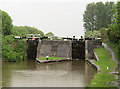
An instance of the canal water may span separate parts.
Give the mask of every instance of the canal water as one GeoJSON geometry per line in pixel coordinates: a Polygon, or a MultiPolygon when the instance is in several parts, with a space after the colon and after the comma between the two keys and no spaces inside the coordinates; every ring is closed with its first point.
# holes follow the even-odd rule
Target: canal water
{"type": "Polygon", "coordinates": [[[3,62],[2,67],[2,74],[3,82],[2,80],[3,87],[84,87],[89,85],[91,80],[92,80],[96,72],[96,70],[91,66],[85,62],[83,61],[78,60],[74,61],[55,62],[53,63],[39,64],[33,60],[28,60],[24,62],[15,63],[11,63],[3,62]]]}

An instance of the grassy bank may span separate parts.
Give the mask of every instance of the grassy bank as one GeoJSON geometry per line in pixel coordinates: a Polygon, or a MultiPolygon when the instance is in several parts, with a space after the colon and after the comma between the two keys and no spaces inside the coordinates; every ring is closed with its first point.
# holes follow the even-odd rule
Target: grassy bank
{"type": "MultiPolygon", "coordinates": [[[[111,43],[112,42],[108,42],[106,43],[109,47],[110,45],[110,47],[113,51],[115,53],[115,57],[117,60],[120,58],[119,51],[119,45],[111,43]]],[[[119,60],[119,61],[120,61],[120,60],[119,60]]]]}
{"type": "Polygon", "coordinates": [[[109,51],[108,51],[104,49],[106,48],[102,47],[100,48],[95,49],[96,54],[97,53],[99,60],[100,61],[95,61],[95,63],[101,67],[101,71],[100,69],[101,72],[98,72],[95,76],[91,83],[90,87],[115,87],[114,84],[115,81],[117,81],[117,79],[115,79],[115,76],[109,73],[113,71],[114,71],[115,67],[116,69],[117,64],[112,60],[111,61],[112,57],[109,51]]]}
{"type": "MultiPolygon", "coordinates": [[[[65,59],[64,57],[49,57],[48,60],[54,60],[65,59]]],[[[46,60],[46,57],[40,57],[40,60],[46,60]]]]}

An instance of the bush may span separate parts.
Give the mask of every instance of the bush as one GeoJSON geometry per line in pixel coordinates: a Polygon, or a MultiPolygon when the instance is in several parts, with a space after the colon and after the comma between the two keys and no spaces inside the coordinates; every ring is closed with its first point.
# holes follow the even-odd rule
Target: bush
{"type": "Polygon", "coordinates": [[[117,24],[112,25],[109,29],[108,28],[107,34],[110,41],[116,44],[120,43],[119,42],[119,39],[120,37],[118,33],[119,33],[118,30],[117,24]]]}
{"type": "Polygon", "coordinates": [[[100,31],[95,31],[97,30],[93,31],[89,31],[85,32],[85,37],[88,38],[88,37],[91,38],[100,38],[101,36],[101,35],[100,31]]]}
{"type": "Polygon", "coordinates": [[[22,39],[17,41],[17,43],[15,39],[14,40],[14,35],[10,35],[6,36],[3,36],[2,43],[2,59],[5,61],[11,61],[9,62],[18,61],[22,61],[23,60],[23,56],[26,57],[26,49],[27,45],[25,41],[25,40],[22,39]]]}
{"type": "Polygon", "coordinates": [[[101,30],[100,28],[101,38],[103,42],[105,42],[109,41],[109,40],[107,32],[108,32],[108,28],[102,28],[101,30]]]}
{"type": "Polygon", "coordinates": [[[47,37],[54,37],[54,34],[51,32],[49,32],[44,35],[47,37]]]}

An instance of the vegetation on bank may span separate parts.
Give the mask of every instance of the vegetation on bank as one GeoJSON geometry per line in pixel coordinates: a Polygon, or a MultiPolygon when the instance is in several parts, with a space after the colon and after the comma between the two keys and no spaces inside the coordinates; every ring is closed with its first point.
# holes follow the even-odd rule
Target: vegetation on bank
{"type": "MultiPolygon", "coordinates": [[[[44,35],[44,33],[40,30],[36,28],[27,26],[13,26],[11,17],[9,16],[7,12],[0,10],[0,22],[1,20],[0,25],[0,27],[2,27],[0,30],[2,33],[2,36],[0,33],[0,36],[3,38],[1,39],[0,40],[2,40],[2,57],[3,61],[7,61],[11,62],[22,61],[26,59],[27,58],[27,54],[26,49],[27,51],[27,46],[26,39],[15,39],[14,36],[24,36],[24,37],[28,35],[26,34],[40,34],[40,37],[43,37],[44,35]],[[1,30],[2,28],[2,31],[1,30]]],[[[55,35],[51,32],[47,32],[49,33],[45,34],[45,36],[49,36],[50,37],[55,35]]]]}
{"type": "Polygon", "coordinates": [[[20,27],[16,26],[13,26],[11,30],[12,30],[11,34],[9,35],[2,35],[2,57],[3,61],[6,61],[13,62],[25,60],[27,56],[26,49],[27,51],[27,46],[26,39],[15,39],[14,36],[25,36],[25,34],[40,34],[41,37],[44,36],[44,33],[41,31],[35,28],[26,26],[18,26],[20,27]]]}
{"type": "Polygon", "coordinates": [[[86,26],[84,26],[86,30],[85,35],[85,37],[100,37],[102,38],[102,42],[104,42],[108,44],[113,50],[115,52],[116,58],[116,59],[120,59],[120,54],[119,56],[120,52],[120,22],[119,24],[120,18],[120,2],[119,0],[116,4],[112,2],[107,2],[104,4],[100,2],[96,3],[91,3],[86,6],[86,11],[84,13],[83,19],[85,23],[83,24],[86,26]],[[99,24],[96,22],[97,20],[98,15],[96,11],[99,8],[94,8],[95,10],[91,13],[87,13],[90,12],[91,12],[91,8],[92,8],[95,7],[103,8],[103,10],[102,14],[100,10],[99,13],[98,11],[100,18],[98,18],[98,19],[102,18],[101,19],[100,21],[102,21],[100,25],[100,23],[99,24]],[[106,16],[106,14],[103,14],[107,12],[104,12],[105,8],[109,8],[107,14],[112,14],[111,15],[109,18],[109,20],[106,19],[108,19],[107,16],[110,16],[108,15],[106,16]],[[99,29],[95,29],[96,26],[97,28],[97,25],[99,25],[99,29]],[[108,7],[104,7],[104,5],[106,6],[108,7]],[[96,24],[92,24],[95,22],[96,24]],[[95,14],[92,13],[94,12],[95,14]],[[103,16],[105,17],[102,17],[103,16]],[[88,25],[85,25],[86,24],[88,25]]]}
{"type": "MultiPolygon", "coordinates": [[[[49,57],[48,60],[54,60],[65,59],[64,57],[49,57]]],[[[46,57],[40,57],[40,60],[46,60],[46,57]]]]}
{"type": "Polygon", "coordinates": [[[120,62],[119,58],[120,59],[119,47],[120,46],[111,42],[106,42],[106,43],[112,50],[115,54],[116,61],[117,60],[120,62]]]}
{"type": "Polygon", "coordinates": [[[114,84],[114,82],[118,81],[117,80],[114,75],[110,74],[110,72],[114,71],[117,66],[117,65],[112,59],[111,61],[112,57],[109,51],[108,51],[103,47],[95,49],[96,54],[97,53],[99,60],[94,62],[101,67],[100,73],[99,71],[96,75],[95,75],[93,80],[92,81],[90,85],[90,87],[115,87],[114,84]]]}
{"type": "Polygon", "coordinates": [[[84,23],[84,27],[86,31],[85,33],[85,37],[89,37],[87,36],[94,37],[101,37],[103,42],[113,42],[111,43],[115,44],[119,46],[119,50],[120,48],[120,23],[119,24],[120,18],[120,1],[118,1],[117,4],[115,4],[112,2],[106,2],[105,4],[101,3],[103,2],[91,3],[86,6],[86,11],[84,13],[83,17],[84,23]],[[94,6],[94,10],[92,9],[94,6]],[[101,8],[103,8],[103,9],[99,10],[101,8]],[[105,9],[105,8],[107,8],[109,9],[105,9]],[[90,13],[91,12],[93,13],[90,13]]]}
{"type": "Polygon", "coordinates": [[[2,57],[3,61],[7,61],[12,62],[21,61],[25,59],[26,57],[26,51],[27,45],[25,39],[20,39],[18,40],[14,39],[14,35],[6,35],[8,36],[3,36],[2,39],[2,57]]]}
{"type": "Polygon", "coordinates": [[[2,33],[2,35],[0,35],[2,38],[2,57],[3,61],[6,61],[13,62],[25,60],[27,55],[26,53],[27,47],[26,39],[15,39],[14,36],[25,36],[27,34],[40,34],[41,37],[45,36],[43,35],[45,34],[41,31],[33,27],[25,26],[13,26],[11,17],[9,16],[7,12],[0,10],[0,13],[3,15],[1,16],[0,17],[1,20],[0,21],[2,20],[2,22],[0,26],[2,27],[2,31],[0,30],[2,33]]]}
{"type": "MultiPolygon", "coordinates": [[[[120,22],[119,24],[120,18],[120,2],[119,0],[116,4],[111,2],[109,4],[108,2],[106,3],[104,4],[100,2],[95,4],[96,3],[91,3],[87,5],[86,10],[83,17],[84,17],[83,19],[85,23],[84,24],[85,30],[86,28],[85,37],[89,37],[89,36],[94,38],[95,37],[101,37],[103,42],[107,44],[110,46],[115,54],[116,59],[119,61],[120,61],[120,22]],[[110,12],[107,14],[102,14],[107,12],[104,11],[106,7],[103,6],[107,4],[109,9],[108,11],[110,12]],[[102,8],[102,12],[99,10],[97,10],[96,6],[102,8]],[[109,16],[108,14],[111,14],[112,15],[110,17],[108,21],[107,18],[108,20],[107,16],[109,16]],[[96,10],[99,11],[98,14],[96,14],[96,10]],[[97,16],[99,20],[97,23],[97,16]],[[93,8],[94,6],[94,9],[90,9],[93,8]],[[113,6],[111,7],[108,6],[113,6]],[[88,13],[91,12],[93,13],[88,13]],[[94,11],[91,11],[92,10],[94,11]],[[102,23],[99,23],[100,22],[102,23]]],[[[114,87],[115,83],[118,80],[115,77],[115,75],[110,74],[117,66],[117,65],[113,60],[109,60],[112,59],[111,53],[108,51],[103,47],[101,48],[95,49],[96,54],[97,53],[99,60],[99,61],[94,62],[102,68],[100,71],[102,71],[97,73],[96,74],[90,85],[91,86],[87,89],[91,88],[93,89],[97,87],[99,87],[96,89],[101,89],[101,87],[106,87],[105,89],[107,89],[107,87],[114,87]]],[[[113,88],[115,89],[117,88],[113,88]]]]}

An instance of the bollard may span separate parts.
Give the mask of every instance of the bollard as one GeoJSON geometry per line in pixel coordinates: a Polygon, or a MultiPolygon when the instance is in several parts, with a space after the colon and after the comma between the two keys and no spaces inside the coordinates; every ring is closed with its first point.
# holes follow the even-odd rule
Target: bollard
{"type": "Polygon", "coordinates": [[[49,56],[46,56],[46,60],[48,60],[49,56]]]}

